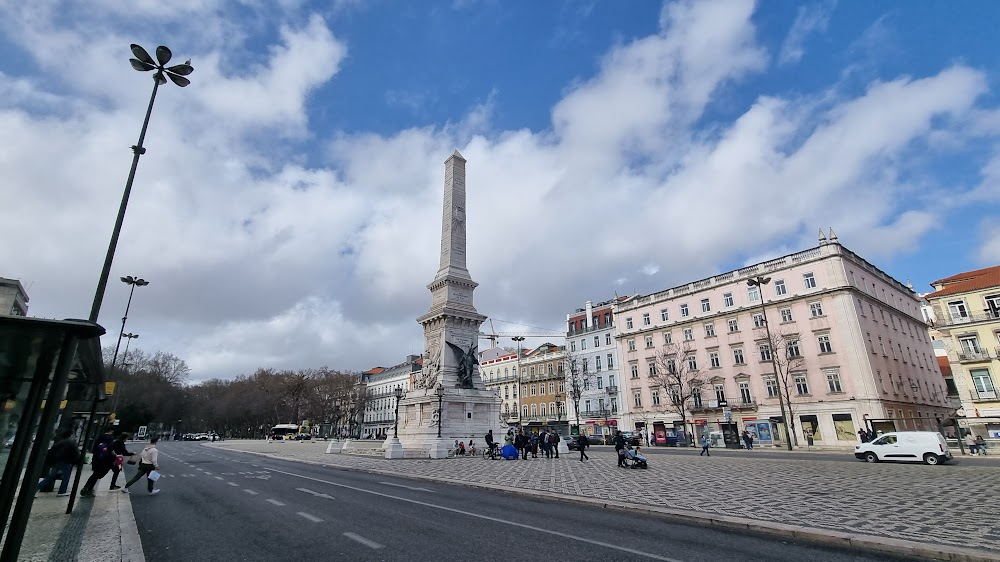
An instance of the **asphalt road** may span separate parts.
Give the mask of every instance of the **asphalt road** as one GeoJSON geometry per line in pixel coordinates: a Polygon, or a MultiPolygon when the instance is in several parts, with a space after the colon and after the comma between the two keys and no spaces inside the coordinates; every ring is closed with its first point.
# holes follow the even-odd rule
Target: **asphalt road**
{"type": "MultiPolygon", "coordinates": [[[[802,561],[886,561],[885,555],[868,555],[667,522],[654,517],[448,485],[348,471],[203,447],[196,443],[164,443],[159,446],[162,474],[159,496],[148,496],[142,480],[132,487],[132,504],[146,558],[150,562],[174,562],[178,560],[232,561],[329,560],[455,561],[620,560],[707,561],[732,560],[802,561]]],[[[129,477],[135,468],[127,466],[129,477]]]]}

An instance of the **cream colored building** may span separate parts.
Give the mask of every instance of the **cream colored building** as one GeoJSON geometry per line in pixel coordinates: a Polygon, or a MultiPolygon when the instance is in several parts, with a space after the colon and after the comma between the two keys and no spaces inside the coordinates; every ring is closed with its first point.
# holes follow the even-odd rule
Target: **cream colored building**
{"type": "Polygon", "coordinates": [[[517,425],[520,421],[518,392],[519,388],[517,372],[519,363],[517,350],[500,347],[495,347],[484,351],[480,355],[480,374],[486,387],[494,392],[501,399],[500,410],[501,420],[511,426],[517,425]]]}
{"type": "Polygon", "coordinates": [[[961,273],[930,283],[936,291],[925,296],[930,308],[928,316],[932,337],[939,337],[944,342],[961,406],[960,417],[963,413],[969,428],[975,435],[1000,439],[1000,401],[997,388],[1000,384],[1000,265],[988,268],[961,273]]]}

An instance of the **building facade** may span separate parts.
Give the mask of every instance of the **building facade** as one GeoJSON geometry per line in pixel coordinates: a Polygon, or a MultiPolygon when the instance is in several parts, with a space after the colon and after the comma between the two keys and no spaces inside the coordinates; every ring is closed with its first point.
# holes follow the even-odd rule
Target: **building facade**
{"type": "Polygon", "coordinates": [[[946,390],[914,292],[840,244],[832,229],[829,238],[820,232],[820,246],[645,296],[636,296],[615,304],[616,334],[623,366],[624,427],[648,427],[658,438],[675,436],[689,443],[704,434],[721,439],[724,430],[755,434],[760,445],[786,444],[790,434],[799,446],[854,447],[859,430],[936,429],[938,419],[949,415],[946,390]],[[683,403],[686,421],[671,406],[672,398],[651,384],[657,369],[658,348],[686,348],[683,367],[692,371],[692,399],[683,403]],[[778,393],[790,395],[783,418],[778,393]]]}
{"type": "Polygon", "coordinates": [[[959,415],[974,435],[1000,440],[1000,400],[997,395],[997,387],[1000,383],[1000,265],[989,268],[962,273],[932,282],[935,292],[924,296],[929,305],[928,318],[931,323],[931,335],[942,342],[950,367],[956,393],[961,407],[959,415]]]}
{"type": "MultiPolygon", "coordinates": [[[[579,417],[582,432],[589,435],[609,435],[619,424],[619,414],[621,407],[619,392],[619,348],[615,338],[614,309],[615,300],[609,300],[595,305],[588,300],[584,307],[567,316],[566,349],[568,355],[578,362],[582,381],[579,417]]],[[[574,406],[570,400],[570,410],[574,406]]],[[[574,411],[573,422],[576,417],[574,411]]]]}
{"type": "Polygon", "coordinates": [[[19,280],[0,277],[0,315],[21,316],[27,315],[29,297],[19,280]]]}
{"type": "Polygon", "coordinates": [[[520,361],[520,425],[523,429],[534,431],[547,427],[559,429],[564,436],[568,434],[568,412],[566,403],[565,368],[566,352],[565,348],[551,343],[546,343],[525,352],[520,361]]]}
{"type": "Polygon", "coordinates": [[[510,426],[516,426],[520,421],[520,413],[518,397],[519,386],[518,377],[519,363],[517,350],[500,347],[494,347],[483,352],[480,356],[480,372],[485,385],[497,395],[500,401],[500,415],[503,422],[510,426]]]}
{"type": "Polygon", "coordinates": [[[367,395],[361,429],[361,437],[366,439],[386,435],[392,435],[396,418],[395,413],[396,404],[395,389],[400,387],[404,393],[409,391],[412,387],[412,377],[421,371],[422,359],[420,355],[410,355],[405,362],[389,368],[375,368],[363,374],[362,378],[365,384],[367,395]]]}

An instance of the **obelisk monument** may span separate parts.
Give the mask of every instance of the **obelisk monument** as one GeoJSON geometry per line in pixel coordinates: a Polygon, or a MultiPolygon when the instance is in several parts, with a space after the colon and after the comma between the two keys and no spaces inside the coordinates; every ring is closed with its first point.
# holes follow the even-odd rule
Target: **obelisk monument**
{"type": "MultiPolygon", "coordinates": [[[[473,293],[478,284],[473,280],[466,266],[467,243],[466,224],[467,219],[465,159],[457,150],[445,161],[445,178],[439,270],[427,288],[431,291],[431,304],[428,312],[416,319],[424,327],[425,349],[423,369],[413,380],[412,388],[400,402],[399,440],[403,449],[412,452],[405,456],[417,456],[416,451],[422,450],[431,458],[445,458],[456,440],[468,443],[472,437],[481,445],[488,430],[493,429],[499,435],[499,403],[495,394],[486,388],[479,373],[478,354],[478,339],[480,327],[486,317],[478,313],[473,303],[473,293]]],[[[390,452],[392,445],[387,442],[386,457],[400,456],[390,452]]]]}

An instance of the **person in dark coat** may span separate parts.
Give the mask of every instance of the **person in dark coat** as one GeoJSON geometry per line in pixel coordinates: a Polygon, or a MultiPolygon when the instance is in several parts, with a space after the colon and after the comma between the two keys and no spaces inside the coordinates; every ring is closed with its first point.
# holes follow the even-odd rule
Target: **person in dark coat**
{"type": "Polygon", "coordinates": [[[60,478],[60,484],[57,496],[69,496],[68,487],[73,466],[79,461],[80,453],[79,448],[72,438],[72,431],[64,430],[59,435],[59,440],[48,451],[46,459],[51,468],[45,478],[38,483],[38,490],[49,489],[53,484],[56,478],[60,478]]]}
{"type": "Polygon", "coordinates": [[[625,447],[625,440],[622,433],[619,429],[615,434],[613,441],[618,459],[618,466],[627,468],[625,461],[625,455],[624,451],[625,447]]]}
{"type": "Polygon", "coordinates": [[[589,456],[585,453],[587,447],[589,447],[589,442],[585,434],[579,434],[577,437],[577,446],[580,452],[580,460],[582,463],[585,459],[589,460],[589,456]]]}
{"type": "Polygon", "coordinates": [[[93,497],[93,489],[98,480],[102,479],[112,469],[116,455],[113,450],[114,439],[113,430],[109,428],[106,433],[100,436],[97,440],[92,450],[92,473],[80,493],[80,497],[93,497]]]}
{"type": "MultiPolygon", "coordinates": [[[[134,454],[127,450],[125,442],[127,437],[127,433],[121,432],[115,440],[112,449],[115,454],[124,458],[132,456],[134,454]]],[[[112,466],[113,475],[110,490],[121,489],[117,484],[117,480],[122,470],[121,464],[118,463],[116,459],[112,466]]]]}

